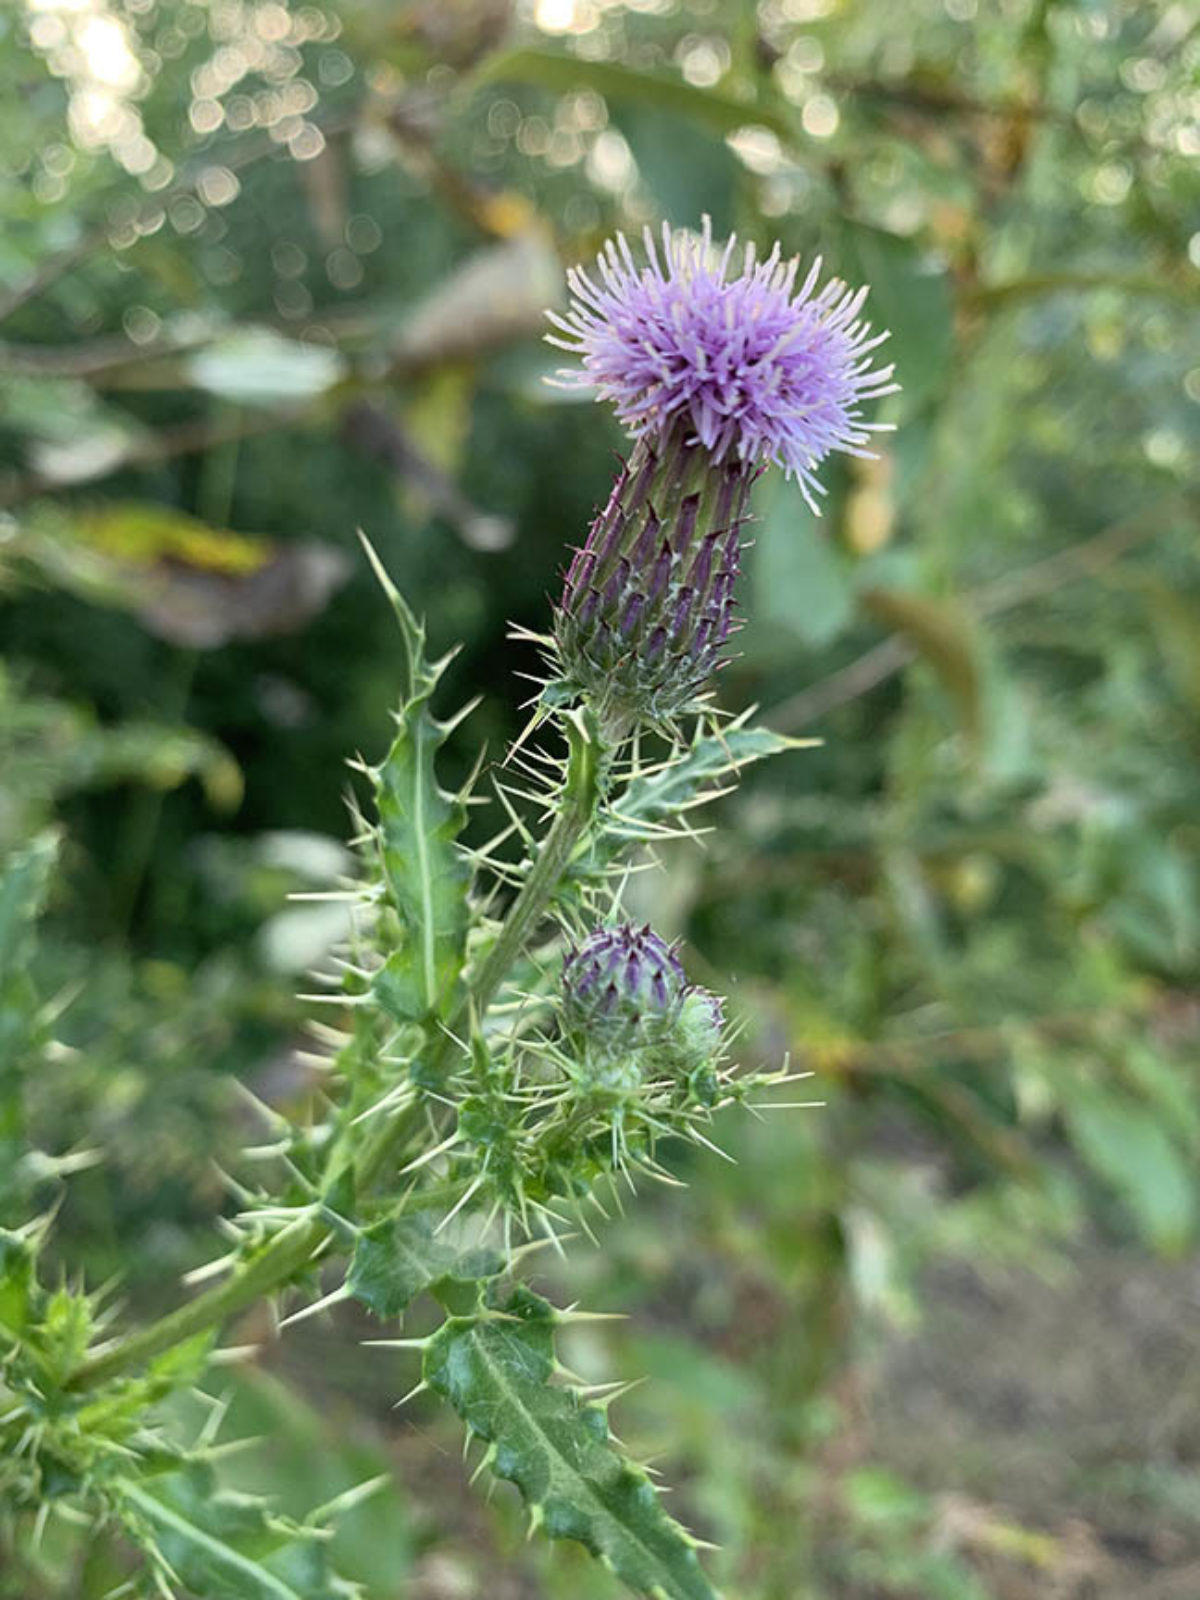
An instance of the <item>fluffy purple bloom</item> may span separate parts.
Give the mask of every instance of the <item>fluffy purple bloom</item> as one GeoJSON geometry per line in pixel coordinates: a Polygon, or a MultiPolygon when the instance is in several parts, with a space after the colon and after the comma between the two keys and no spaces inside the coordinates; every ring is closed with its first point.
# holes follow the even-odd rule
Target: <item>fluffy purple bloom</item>
{"type": "Polygon", "coordinates": [[[565,316],[549,314],[562,335],[549,341],[582,357],[582,368],[560,372],[563,385],[591,389],[614,404],[616,414],[634,438],[661,438],[680,421],[716,461],[773,462],[795,477],[811,507],[823,489],[814,474],[831,450],[867,456],[870,434],[886,425],[863,421],[861,403],[895,391],[891,366],[874,367],[871,352],[886,338],[859,317],[868,289],[852,290],[835,278],[818,291],[819,258],[797,289],[798,258],[783,262],[778,245],[760,262],[751,243],[744,248],[740,274],[730,277],[737,239],[717,250],[706,217],[700,237],[663,228],[661,258],[649,229],[644,234],[648,264],[639,268],[623,234],[608,242],[598,259],[595,279],[578,267],[567,274],[573,298],[565,316]]]}

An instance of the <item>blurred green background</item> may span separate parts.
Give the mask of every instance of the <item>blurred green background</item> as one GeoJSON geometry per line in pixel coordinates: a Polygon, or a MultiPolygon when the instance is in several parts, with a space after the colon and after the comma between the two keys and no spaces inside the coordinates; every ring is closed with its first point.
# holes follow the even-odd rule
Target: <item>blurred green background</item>
{"type": "MultiPolygon", "coordinates": [[[[712,223],[868,283],[903,384],[879,460],[834,467],[822,521],[776,476],[763,482],[742,591],[745,627],[720,697],[825,743],[755,773],[717,813],[704,850],[676,849],[632,890],[635,911],[687,940],[693,976],[733,996],[745,1058],[807,1067],[825,1109],[724,1124],[737,1164],[679,1153],[689,1189],[654,1195],[551,1273],[567,1296],[632,1315],[569,1342],[571,1365],[597,1379],[650,1374],[616,1418],[630,1448],[663,1459],[677,1513],[720,1546],[712,1571],[737,1600],[1193,1600],[1200,1591],[1200,546],[1200,19],[1183,0],[757,0],[7,0],[0,21],[0,854],[57,823],[64,843],[31,978],[59,1013],[48,1063],[15,1085],[34,1145],[104,1152],[66,1184],[56,1245],[72,1273],[121,1278],[136,1309],[168,1304],[227,1202],[217,1171],[250,1132],[237,1084],[294,1111],[314,1089],[302,1063],[305,973],[340,933],[336,912],[286,899],[346,871],[345,757],[381,751],[399,684],[398,636],[355,544],[364,527],[442,649],[463,639],[448,697],[485,696],[451,748],[449,778],[514,735],[534,658],[506,627],[543,628],[564,557],[605,492],[621,437],[605,411],[546,388],[542,311],[613,228],[712,223]]],[[[530,1546],[506,1490],[487,1509],[466,1489],[454,1424],[430,1411],[389,1409],[413,1378],[394,1355],[363,1357],[356,1320],[342,1314],[274,1343],[234,1381],[229,1431],[264,1438],[227,1470],[301,1512],[383,1466],[395,1487],[346,1519],[340,1560],[380,1600],[605,1600],[617,1586],[569,1548],[530,1546]]],[[[126,1569],[127,1553],[100,1545],[0,1555],[0,1596],[100,1596],[126,1569]]],[[[49,1203],[59,1192],[28,1172],[0,1183],[4,1207],[49,1203]]]]}

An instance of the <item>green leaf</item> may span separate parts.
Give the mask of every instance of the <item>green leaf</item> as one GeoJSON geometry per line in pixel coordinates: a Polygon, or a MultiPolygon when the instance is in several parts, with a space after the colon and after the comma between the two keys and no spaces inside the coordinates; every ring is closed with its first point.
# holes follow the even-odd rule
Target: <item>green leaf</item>
{"type": "Polygon", "coordinates": [[[875,327],[892,331],[881,358],[894,363],[902,390],[899,399],[906,413],[918,410],[940,392],[948,379],[953,351],[953,302],[948,274],[938,265],[929,263],[911,240],[862,224],[848,221],[844,226],[837,256],[838,273],[852,285],[870,284],[870,292],[865,313],[875,327]]]}
{"type": "Polygon", "coordinates": [[[620,850],[633,841],[652,842],[681,811],[697,807],[725,792],[745,767],[782,752],[815,747],[820,740],[798,740],[766,728],[749,726],[747,713],[713,733],[698,725],[693,741],[665,763],[635,776],[613,802],[606,820],[605,838],[581,864],[581,869],[599,870],[620,850]]]}
{"type": "Polygon", "coordinates": [[[636,71],[612,61],[587,60],[567,54],[526,48],[492,56],[472,80],[476,84],[500,82],[524,82],[559,94],[587,88],[604,98],[656,107],[723,135],[753,124],[771,129],[786,141],[794,135],[791,118],[778,107],[743,101],[709,88],[698,88],[678,77],[636,71]]]}
{"type": "Polygon", "coordinates": [[[1193,1235],[1197,1218],[1197,1192],[1190,1165],[1169,1137],[1156,1113],[1121,1093],[1075,1092],[1064,1109],[1071,1140],[1088,1165],[1119,1193],[1150,1243],[1171,1254],[1185,1248],[1193,1235]]]}
{"type": "Polygon", "coordinates": [[[828,645],[840,634],[855,613],[850,562],[836,549],[825,526],[813,515],[797,485],[778,474],[769,479],[759,499],[760,520],[757,524],[751,569],[755,603],[749,608],[756,639],[767,626],[786,631],[784,640],[794,652],[796,638],[813,649],[828,645]]]}
{"type": "Polygon", "coordinates": [[[127,1530],[164,1576],[203,1596],[220,1596],[222,1600],[352,1600],[361,1591],[330,1573],[325,1530],[308,1527],[272,1513],[263,1500],[220,1488],[210,1466],[193,1462],[182,1471],[121,1484],[116,1498],[127,1530]]]}
{"type": "Polygon", "coordinates": [[[463,1284],[497,1276],[505,1265],[499,1252],[483,1249],[461,1252],[435,1234],[433,1217],[425,1212],[382,1220],[364,1231],[358,1238],[345,1283],[350,1292],[380,1318],[396,1317],[418,1294],[450,1284],[463,1284]]]}
{"type": "Polygon", "coordinates": [[[977,751],[982,740],[984,720],[984,688],[976,634],[980,626],[951,601],[906,590],[871,588],[860,594],[861,604],[873,617],[906,636],[924,660],[928,662],[953,703],[965,737],[977,751]]]}
{"type": "Polygon", "coordinates": [[[715,1594],[699,1563],[693,1538],[667,1515],[646,1472],[614,1451],[605,1411],[569,1387],[555,1383],[554,1329],[559,1317],[547,1301],[520,1286],[505,1301],[466,1317],[450,1317],[426,1346],[423,1376],[430,1387],[449,1401],[471,1430],[489,1443],[487,1462],[495,1475],[515,1483],[529,1506],[534,1523],[552,1537],[576,1539],[636,1592],[662,1600],[714,1600],[715,1594]]]}
{"type": "MultiPolygon", "coordinates": [[[[736,226],[736,198],[741,165],[724,138],[727,131],[681,118],[671,106],[627,102],[614,108],[613,123],[626,137],[642,180],[656,199],[661,218],[675,226],[695,228],[698,218],[709,214],[716,237],[728,235],[736,226]]],[[[741,123],[747,121],[747,112],[741,112],[741,123]]]]}
{"type": "Polygon", "coordinates": [[[439,789],[433,768],[436,754],[453,724],[437,722],[429,712],[429,702],[450,657],[432,664],[426,660],[424,626],[415,618],[368,546],[369,556],[400,623],[408,662],[409,691],[397,715],[398,734],[380,766],[367,770],[374,786],[378,825],[375,835],[386,903],[397,915],[399,942],[374,979],[374,994],[388,1015],[397,1022],[424,1022],[449,1013],[465,961],[469,870],[456,842],[467,818],[463,802],[439,789]]]}
{"type": "Polygon", "coordinates": [[[336,352],[322,346],[289,339],[266,328],[241,330],[187,358],[183,365],[186,376],[197,387],[222,398],[244,404],[269,406],[285,401],[295,403],[314,398],[334,386],[345,374],[344,362],[336,352]]]}

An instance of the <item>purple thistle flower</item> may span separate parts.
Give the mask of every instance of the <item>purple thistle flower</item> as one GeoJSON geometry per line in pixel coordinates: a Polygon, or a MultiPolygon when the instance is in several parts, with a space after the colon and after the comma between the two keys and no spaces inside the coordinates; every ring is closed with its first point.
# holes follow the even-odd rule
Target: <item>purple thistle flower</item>
{"type": "Polygon", "coordinates": [[[891,366],[875,368],[870,353],[886,338],[859,317],[868,289],[852,290],[835,278],[818,291],[819,258],[797,290],[798,258],[783,262],[778,245],[760,262],[751,243],[744,248],[740,275],[729,276],[737,241],[733,238],[718,252],[706,217],[700,237],[663,228],[661,259],[648,228],[644,235],[648,264],[639,268],[623,234],[608,242],[597,261],[597,279],[578,267],[567,274],[573,300],[565,316],[547,313],[564,337],[548,336],[551,343],[582,357],[582,368],[561,371],[562,385],[588,389],[614,403],[616,414],[634,439],[660,440],[681,423],[715,463],[777,464],[795,478],[813,511],[822,489],[815,472],[830,451],[869,456],[870,434],[888,425],[863,421],[861,403],[895,391],[891,366]]]}

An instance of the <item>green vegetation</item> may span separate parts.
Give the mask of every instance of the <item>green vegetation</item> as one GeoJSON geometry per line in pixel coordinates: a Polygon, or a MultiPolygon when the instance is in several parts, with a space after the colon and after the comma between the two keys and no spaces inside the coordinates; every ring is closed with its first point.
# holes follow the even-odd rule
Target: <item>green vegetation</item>
{"type": "MultiPolygon", "coordinates": [[[[1200,1548],[1194,1273],[1200,1206],[1200,556],[1198,549],[1200,31],[1185,5],[771,0],[504,1],[20,0],[0,17],[0,1439],[0,1596],[20,1600],[167,1592],[199,1596],[612,1597],[624,1590],[759,1600],[947,1600],[1192,1594],[1200,1548]],[[506,972],[462,907],[465,864],[510,819],[464,805],[481,738],[516,825],[494,851],[500,900],[542,815],[502,757],[525,727],[548,605],[625,448],[608,411],[548,386],[543,310],[611,232],[699,218],[867,284],[901,382],[877,458],[831,469],[821,520],[777,473],[757,484],[735,659],[718,680],[722,705],[761,711],[629,786],[588,849],[563,835],[553,889],[566,916],[595,903],[622,851],[647,846],[662,865],[624,885],[628,913],[685,942],[689,977],[725,994],[745,1065],[813,1072],[795,1096],[824,1108],[726,1116],[708,1133],[737,1159],[666,1141],[654,1157],[687,1188],[640,1184],[637,1202],[523,1264],[540,1292],[498,1278],[497,1242],[431,1231],[468,1188],[460,1171],[425,1171],[422,1210],[396,1181],[339,1237],[350,1181],[321,1140],[332,1100],[345,1125],[389,1091],[380,1015],[413,1056],[470,1025],[506,972]],[[220,1232],[245,1257],[222,1343],[258,1353],[209,1366],[210,1334],[142,1346],[139,1371],[9,1439],[7,1401],[117,1375],[88,1344],[177,1308],[220,1232]],[[352,929],[335,891],[360,869],[348,840],[377,818],[379,913],[396,954],[369,978],[375,1009],[297,998],[352,929]],[[280,1238],[297,1273],[331,1237],[351,1261],[347,1295],[313,1271],[278,1313],[331,1303],[275,1336],[280,1238]],[[456,1411],[546,1530],[583,1542],[524,1541],[529,1513],[503,1481],[488,1509],[467,1490],[456,1411]],[[1122,1403],[1116,1326],[1169,1386],[1122,1403]],[[651,1459],[675,1487],[670,1513],[714,1546],[703,1568],[632,1462],[651,1459]],[[722,788],[738,766],[742,785],[695,818],[704,849],[664,828],[689,795],[722,788]],[[246,1218],[284,1141],[288,1216],[246,1218]],[[381,597],[358,527],[413,610],[381,597]],[[30,1501],[26,1465],[50,1439],[54,1466],[30,1501]],[[1050,1441],[1098,1394],[1063,1464],[1050,1441]],[[328,1028],[338,1028],[341,1100],[330,1090],[328,1028]],[[551,1309],[575,1302],[628,1319],[587,1321],[551,1309]],[[434,721],[481,695],[469,723],[434,721]]],[[[377,1180],[423,1111],[400,1098],[363,1163],[377,1180]]],[[[593,730],[564,716],[589,817],[593,730]]],[[[516,986],[538,990],[538,946],[516,986]]]]}

